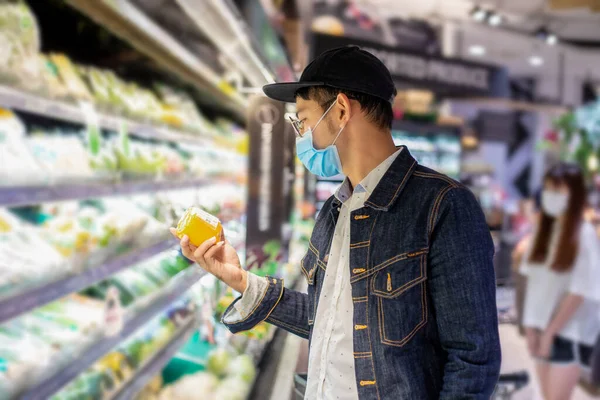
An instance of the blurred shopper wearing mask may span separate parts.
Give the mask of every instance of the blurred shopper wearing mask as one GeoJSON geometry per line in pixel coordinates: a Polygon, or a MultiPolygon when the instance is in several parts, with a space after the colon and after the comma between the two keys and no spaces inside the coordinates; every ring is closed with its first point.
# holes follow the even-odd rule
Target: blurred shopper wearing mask
{"type": "Polygon", "coordinates": [[[580,376],[582,368],[589,368],[593,346],[600,331],[599,305],[600,291],[600,244],[592,225],[583,220],[586,201],[586,190],[582,172],[578,166],[567,164],[560,164],[549,170],[545,177],[544,189],[542,193],[542,212],[520,270],[527,278],[523,319],[529,351],[538,361],[537,370],[543,395],[546,400],[558,400],[569,399],[580,376]]]}
{"type": "Polygon", "coordinates": [[[291,119],[297,134],[297,155],[312,173],[323,176],[332,176],[342,173],[348,177],[333,197],[327,200],[317,219],[308,251],[300,266],[308,283],[308,294],[284,288],[282,279],[261,278],[243,271],[233,248],[223,243],[207,242],[195,250],[184,237],[182,243],[183,253],[244,294],[226,312],[224,321],[232,332],[247,330],[264,320],[311,341],[306,399],[391,399],[396,400],[453,399],[490,399],[499,374],[500,354],[493,263],[493,244],[483,213],[473,194],[459,183],[418,164],[405,147],[396,148],[391,133],[392,103],[396,90],[389,71],[375,56],[354,46],[326,51],[306,67],[299,82],[268,85],[263,89],[268,97],[297,104],[297,118],[291,119]]]}

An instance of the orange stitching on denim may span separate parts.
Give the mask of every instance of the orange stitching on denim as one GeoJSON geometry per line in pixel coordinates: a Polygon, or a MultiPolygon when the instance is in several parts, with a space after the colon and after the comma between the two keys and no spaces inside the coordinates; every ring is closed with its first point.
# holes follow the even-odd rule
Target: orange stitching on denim
{"type": "Polygon", "coordinates": [[[354,328],[356,330],[362,330],[368,328],[368,326],[366,325],[362,325],[356,324],[354,328]]]}
{"type": "MultiPolygon", "coordinates": [[[[375,220],[374,218],[373,224],[371,228],[371,232],[370,233],[368,242],[370,243],[374,230],[376,224],[378,220],[378,216],[380,215],[376,215],[375,220]]],[[[365,263],[366,267],[369,268],[370,264],[370,253],[372,248],[369,245],[367,252],[365,263]]],[[[351,284],[354,283],[352,279],[350,280],[351,284]]]]}
{"type": "Polygon", "coordinates": [[[365,242],[351,243],[350,246],[351,249],[356,248],[367,247],[370,245],[370,241],[363,241],[365,242]]]}
{"type": "Polygon", "coordinates": [[[372,353],[370,352],[353,352],[354,355],[372,355],[372,353]]]}
{"type": "Polygon", "coordinates": [[[383,297],[389,299],[394,298],[400,295],[407,290],[411,288],[415,285],[421,282],[424,278],[422,271],[422,267],[420,276],[406,283],[392,292],[382,291],[376,289],[375,286],[376,277],[378,274],[373,278],[372,283],[372,291],[378,296],[383,297]]]}
{"type": "MultiPolygon", "coordinates": [[[[368,285],[366,285],[367,294],[366,299],[367,297],[366,303],[367,301],[366,310],[366,320],[369,321],[369,294],[368,285]]],[[[370,330],[368,329],[367,328],[367,333],[370,350],[371,355],[372,353],[372,346],[370,334],[370,330]]],[[[372,370],[373,372],[373,376],[376,381],[376,376],[373,357],[370,357],[372,370]]],[[[375,386],[378,400],[380,400],[380,396],[379,392],[378,387],[376,384],[375,386]]],[[[375,223],[377,219],[376,219],[374,223],[375,223]]]]}
{"type": "Polygon", "coordinates": [[[272,308],[267,315],[261,322],[264,321],[269,317],[281,300],[283,296],[284,290],[284,283],[282,279],[281,286],[281,291],[278,299],[274,306],[272,308]]]}
{"type": "Polygon", "coordinates": [[[398,341],[391,340],[386,337],[385,332],[385,323],[382,300],[379,297],[379,309],[381,317],[380,331],[382,334],[382,343],[392,346],[398,347],[402,347],[411,340],[418,331],[427,323],[427,319],[426,300],[423,293],[426,289],[425,282],[420,283],[423,287],[421,291],[422,295],[421,297],[422,307],[422,318],[421,322],[417,324],[409,334],[402,339],[398,341]]]}
{"type": "Polygon", "coordinates": [[[434,225],[433,227],[433,225],[437,216],[441,202],[447,193],[453,188],[452,186],[448,186],[439,193],[433,206],[429,220],[428,235],[430,239],[433,232],[434,225]]]}
{"type": "Polygon", "coordinates": [[[369,200],[364,204],[369,204],[374,206],[376,207],[385,208],[389,208],[389,207],[394,200],[398,194],[399,190],[403,187],[405,182],[409,176],[413,175],[414,168],[417,162],[414,159],[413,163],[406,173],[403,179],[399,185],[397,187],[396,191],[392,197],[389,202],[385,207],[383,206],[378,205],[369,200]]]}
{"type": "Polygon", "coordinates": [[[402,347],[403,346],[414,337],[414,336],[427,322],[427,316],[428,314],[426,309],[426,305],[425,290],[426,292],[425,282],[423,282],[422,297],[421,299],[422,303],[422,321],[404,338],[400,341],[393,341],[386,338],[385,344],[398,347],[402,347]]]}
{"type": "Polygon", "coordinates": [[[352,270],[353,275],[354,274],[358,274],[362,273],[366,271],[366,269],[362,268],[356,268],[352,270]]]}
{"type": "Polygon", "coordinates": [[[362,220],[370,218],[370,215],[355,215],[354,218],[354,220],[362,220]]]}
{"type": "Polygon", "coordinates": [[[310,333],[310,332],[301,328],[295,327],[289,324],[283,322],[273,317],[269,317],[269,319],[275,323],[280,325],[293,331],[297,333],[302,333],[307,335],[307,337],[310,333]]]}
{"type": "Polygon", "coordinates": [[[307,283],[309,283],[309,277],[308,273],[305,269],[303,265],[303,260],[301,260],[301,270],[302,272],[305,276],[307,280],[307,283]]]}
{"type": "Polygon", "coordinates": [[[319,258],[320,258],[320,253],[318,249],[313,245],[311,241],[309,241],[309,248],[313,253],[314,254],[319,258]]]}
{"type": "MultiPolygon", "coordinates": [[[[409,253],[408,252],[396,256],[389,259],[379,264],[372,269],[362,274],[356,276],[351,279],[351,283],[354,283],[365,278],[374,274],[384,268],[396,262],[405,260],[409,258],[409,253]]],[[[423,254],[428,252],[429,248],[424,248],[413,254],[423,254]]]]}
{"type": "Polygon", "coordinates": [[[413,175],[418,176],[425,178],[439,179],[444,181],[450,184],[454,187],[458,187],[459,185],[454,181],[452,179],[441,174],[436,174],[428,173],[420,171],[415,171],[413,175]]]}
{"type": "Polygon", "coordinates": [[[371,381],[361,380],[360,382],[360,386],[375,385],[376,383],[376,381],[371,381]]]}
{"type": "Polygon", "coordinates": [[[451,186],[448,186],[438,192],[438,193],[432,207],[428,220],[428,225],[427,230],[428,228],[428,235],[432,230],[432,220],[438,203],[442,197],[444,193],[444,191],[450,187],[451,186]]]}
{"type": "Polygon", "coordinates": [[[366,358],[370,358],[373,356],[370,354],[367,354],[363,355],[354,355],[355,360],[356,359],[366,358]]]}

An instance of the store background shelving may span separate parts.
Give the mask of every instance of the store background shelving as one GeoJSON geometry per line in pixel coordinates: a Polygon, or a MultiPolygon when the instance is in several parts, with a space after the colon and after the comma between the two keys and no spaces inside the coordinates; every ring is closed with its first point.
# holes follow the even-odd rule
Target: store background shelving
{"type": "Polygon", "coordinates": [[[205,273],[194,269],[183,272],[169,283],[169,287],[164,290],[148,305],[128,318],[124,324],[118,335],[105,337],[98,341],[65,368],[59,371],[21,394],[22,399],[31,399],[48,398],[53,395],[96,361],[141,327],[171,304],[199,280],[205,273]]]}
{"type": "MultiPolygon", "coordinates": [[[[247,98],[242,93],[247,85],[258,86],[281,79],[281,68],[274,72],[244,19],[231,2],[207,1],[204,14],[193,1],[173,1],[170,12],[180,12],[182,26],[195,27],[197,35],[208,39],[212,53],[224,54],[225,58],[240,57],[236,66],[241,79],[231,74],[231,63],[223,70],[190,47],[190,43],[161,20],[159,11],[149,9],[147,2],[132,0],[103,0],[92,2],[83,0],[51,1],[42,4],[26,0],[37,13],[35,17],[43,28],[39,34],[43,45],[33,57],[48,57],[55,52],[66,53],[78,73],[89,68],[99,68],[100,72],[116,71],[123,84],[139,85],[143,90],[152,90],[152,83],[164,83],[188,94],[202,116],[217,123],[223,118],[239,125],[245,124],[247,98]],[[62,47],[60,29],[52,29],[64,17],[64,27],[84,21],[87,30],[91,21],[97,22],[100,35],[120,38],[125,45],[114,58],[103,49],[102,57],[68,46],[62,47]],[[53,21],[44,11],[54,8],[52,15],[60,17],[53,21]],[[216,26],[207,30],[206,17],[216,26]]],[[[163,219],[169,213],[180,213],[185,202],[203,201],[203,196],[213,197],[227,185],[245,185],[245,179],[237,170],[230,174],[212,170],[208,173],[195,173],[186,165],[186,172],[136,174],[122,169],[109,176],[88,176],[76,179],[52,175],[33,181],[0,181],[0,212],[17,206],[19,218],[28,215],[37,219],[34,224],[28,223],[25,231],[33,230],[43,238],[45,233],[40,229],[43,219],[70,216],[79,225],[84,207],[111,208],[114,200],[124,199],[143,211],[156,227],[158,214],[165,230],[172,221],[163,219]],[[156,192],[155,205],[145,206],[156,192]],[[171,212],[160,209],[170,206],[171,212]]],[[[129,136],[133,147],[140,143],[150,150],[156,145],[198,157],[194,149],[215,149],[208,163],[215,162],[223,153],[239,154],[244,146],[232,132],[220,130],[190,129],[186,123],[176,123],[100,102],[97,98],[57,95],[25,80],[7,80],[0,72],[0,107],[15,112],[8,116],[24,123],[23,143],[40,134],[39,123],[43,126],[42,135],[61,137],[72,126],[79,127],[78,140],[90,147],[90,132],[97,129],[105,147],[129,136]]],[[[18,390],[5,392],[7,382],[0,374],[0,395],[28,399],[49,398],[58,399],[69,398],[72,385],[78,386],[82,376],[97,373],[104,360],[149,326],[150,322],[169,313],[169,319],[180,312],[182,301],[194,310],[191,318],[176,323],[178,329],[128,376],[113,387],[108,399],[132,399],[156,375],[203,324],[200,319],[202,303],[193,297],[203,278],[209,278],[198,266],[193,265],[175,275],[154,292],[138,298],[124,309],[124,324],[114,336],[95,331],[93,343],[68,356],[73,358],[68,364],[27,380],[18,390]]],[[[110,243],[111,256],[100,256],[101,262],[90,262],[97,256],[94,252],[78,254],[89,259],[81,266],[45,279],[37,279],[19,286],[15,291],[4,291],[0,300],[0,330],[19,328],[24,320],[38,317],[59,308],[107,282],[115,282],[129,272],[138,274],[143,264],[158,263],[157,257],[174,257],[175,240],[158,235],[138,242],[110,243]]],[[[224,216],[230,239],[243,257],[244,251],[240,238],[244,218],[229,190],[226,197],[215,203],[207,200],[206,206],[224,216]]],[[[248,349],[259,362],[275,332],[271,330],[266,339],[248,339],[248,349]]],[[[233,163],[223,159],[221,168],[231,168],[233,163]]],[[[4,228],[0,213],[0,242],[4,228]]],[[[90,49],[100,43],[92,38],[90,49]]],[[[104,306],[109,308],[110,301],[106,297],[104,306]]]]}
{"type": "Polygon", "coordinates": [[[187,179],[183,178],[176,180],[165,179],[161,180],[129,181],[117,183],[66,184],[31,186],[14,186],[0,187],[0,206],[6,206],[11,207],[48,202],[53,202],[69,200],[81,200],[113,196],[121,196],[190,188],[195,188],[218,182],[204,178],[195,178],[187,179]]]}
{"type": "Polygon", "coordinates": [[[210,144],[209,139],[193,133],[181,131],[165,126],[161,126],[148,122],[139,122],[123,116],[110,115],[97,111],[91,103],[85,102],[76,103],[46,98],[36,94],[28,93],[20,89],[9,87],[5,85],[0,85],[0,107],[8,108],[34,114],[49,118],[73,123],[86,124],[90,121],[90,112],[94,113],[93,117],[100,128],[117,132],[125,129],[128,133],[141,138],[181,143],[210,144]]]}
{"type": "Polygon", "coordinates": [[[80,273],[30,289],[25,289],[20,293],[0,299],[0,323],[38,307],[72,293],[78,292],[130,266],[174,247],[176,241],[169,239],[145,248],[132,250],[99,266],[92,267],[80,273]]]}

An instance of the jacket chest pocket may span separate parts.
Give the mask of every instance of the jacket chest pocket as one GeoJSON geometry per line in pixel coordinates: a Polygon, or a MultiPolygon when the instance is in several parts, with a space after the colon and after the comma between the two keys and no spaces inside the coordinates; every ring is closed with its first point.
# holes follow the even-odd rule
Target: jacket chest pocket
{"type": "Polygon", "coordinates": [[[371,294],[374,296],[378,314],[378,324],[381,343],[392,346],[401,347],[408,343],[411,339],[427,321],[426,265],[427,259],[427,250],[423,250],[395,257],[373,268],[379,269],[374,275],[371,282],[371,294]]]}
{"type": "Polygon", "coordinates": [[[302,273],[304,274],[308,284],[308,324],[312,326],[314,323],[316,308],[318,297],[318,288],[317,281],[319,266],[319,259],[310,248],[305,256],[301,261],[301,265],[302,273]]]}

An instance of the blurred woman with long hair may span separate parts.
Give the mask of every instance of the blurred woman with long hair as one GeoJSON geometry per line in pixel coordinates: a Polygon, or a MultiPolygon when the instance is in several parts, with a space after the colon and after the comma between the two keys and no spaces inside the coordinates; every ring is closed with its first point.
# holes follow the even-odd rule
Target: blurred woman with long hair
{"type": "Polygon", "coordinates": [[[600,301],[600,243],[592,225],[584,221],[584,212],[586,204],[586,188],[582,171],[577,165],[559,164],[549,170],[545,177],[542,195],[542,210],[529,247],[519,271],[527,277],[523,318],[529,352],[537,361],[537,371],[543,396],[547,400],[566,400],[570,398],[581,374],[582,368],[589,368],[592,350],[600,330],[600,318],[598,314],[600,301]]]}

